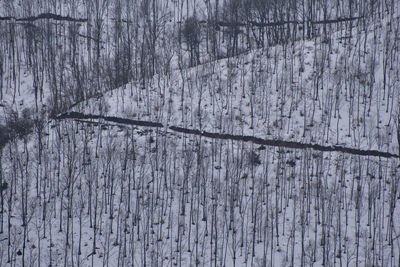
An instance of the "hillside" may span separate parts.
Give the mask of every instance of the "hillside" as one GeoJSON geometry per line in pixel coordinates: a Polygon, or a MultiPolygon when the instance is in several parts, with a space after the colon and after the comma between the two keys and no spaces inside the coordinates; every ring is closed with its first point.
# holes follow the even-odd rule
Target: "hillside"
{"type": "Polygon", "coordinates": [[[0,266],[400,266],[400,168],[399,159],[400,121],[400,55],[399,50],[400,22],[397,1],[351,2],[348,11],[345,2],[316,1],[315,6],[295,1],[282,1],[283,10],[275,1],[268,1],[268,13],[261,15],[263,1],[150,1],[56,1],[54,6],[48,1],[39,1],[28,11],[27,6],[0,1],[0,30],[6,38],[0,41],[0,90],[0,266]],[[197,35],[187,30],[187,25],[200,28],[197,35]],[[305,24],[301,11],[310,15],[305,24]],[[328,7],[334,10],[326,16],[328,7]]]}
{"type": "Polygon", "coordinates": [[[397,130],[397,120],[399,92],[393,89],[399,85],[396,70],[397,66],[395,60],[385,68],[389,69],[384,82],[383,70],[386,57],[397,57],[395,39],[387,39],[389,29],[382,23],[380,27],[380,34],[375,33],[377,25],[369,26],[366,32],[352,33],[358,37],[347,41],[341,41],[340,34],[336,33],[332,36],[331,43],[322,43],[319,37],[312,41],[298,41],[293,45],[283,46],[279,45],[266,49],[252,51],[243,55],[197,66],[193,68],[173,71],[167,76],[161,75],[153,78],[145,88],[137,84],[131,83],[103,95],[78,104],[72,110],[87,114],[116,116],[158,122],[165,124],[223,133],[251,135],[276,139],[297,140],[307,143],[329,144],[342,145],[356,148],[373,149],[398,153],[397,130]],[[381,46],[385,46],[391,52],[387,56],[381,46]],[[384,93],[383,86],[388,87],[384,93]]]}

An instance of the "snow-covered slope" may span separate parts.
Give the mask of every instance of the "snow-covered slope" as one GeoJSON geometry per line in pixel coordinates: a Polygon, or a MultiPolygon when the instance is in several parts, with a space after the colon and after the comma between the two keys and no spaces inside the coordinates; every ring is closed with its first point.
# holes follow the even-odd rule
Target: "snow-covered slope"
{"type": "Polygon", "coordinates": [[[299,40],[294,43],[250,51],[237,57],[227,58],[190,68],[177,69],[166,75],[156,76],[144,86],[134,82],[75,105],[69,110],[88,114],[160,122],[165,127],[146,127],[107,122],[101,119],[52,120],[40,127],[35,127],[29,136],[11,140],[2,151],[0,172],[0,266],[292,266],[397,266],[400,259],[400,171],[398,158],[352,155],[340,152],[323,152],[310,149],[262,146],[250,142],[209,138],[199,135],[183,134],[169,131],[167,126],[178,126],[205,131],[326,145],[338,145],[366,150],[371,149],[398,154],[397,130],[399,109],[400,55],[397,41],[400,27],[399,22],[390,25],[384,19],[368,26],[365,31],[355,27],[350,38],[338,31],[328,40],[299,40]]]}
{"type": "Polygon", "coordinates": [[[132,83],[75,106],[72,110],[90,114],[110,115],[136,119],[156,121],[165,124],[218,132],[252,135],[323,144],[338,144],[357,148],[374,149],[398,153],[398,145],[396,131],[399,107],[399,76],[399,55],[395,35],[399,33],[383,24],[371,25],[366,32],[354,29],[352,38],[342,38],[340,32],[335,33],[329,42],[323,42],[318,38],[311,41],[300,40],[293,45],[277,46],[251,52],[235,58],[230,58],[198,66],[190,69],[176,70],[169,75],[155,77],[147,86],[132,83]]]}

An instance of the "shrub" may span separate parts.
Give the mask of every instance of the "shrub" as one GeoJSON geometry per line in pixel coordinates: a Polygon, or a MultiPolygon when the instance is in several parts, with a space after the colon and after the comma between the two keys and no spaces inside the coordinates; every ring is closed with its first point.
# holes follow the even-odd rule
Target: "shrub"
{"type": "Polygon", "coordinates": [[[249,152],[247,157],[248,161],[249,164],[252,165],[259,165],[261,164],[260,155],[255,152],[256,151],[252,151],[250,152],[249,152]]]}
{"type": "Polygon", "coordinates": [[[183,30],[183,35],[189,47],[193,48],[199,44],[200,42],[200,26],[196,18],[194,17],[189,17],[185,22],[183,30]]]}
{"type": "Polygon", "coordinates": [[[31,118],[31,112],[29,109],[25,109],[22,111],[22,115],[23,116],[19,117],[17,112],[13,111],[11,111],[8,115],[6,128],[6,133],[8,133],[8,138],[11,139],[16,137],[21,138],[22,138],[32,132],[32,129],[34,125],[34,121],[31,118]]]}

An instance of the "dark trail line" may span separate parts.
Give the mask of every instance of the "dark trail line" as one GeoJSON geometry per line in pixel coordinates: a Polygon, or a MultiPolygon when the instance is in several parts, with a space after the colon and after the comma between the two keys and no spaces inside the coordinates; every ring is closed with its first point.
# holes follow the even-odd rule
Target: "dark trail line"
{"type": "MultiPolygon", "coordinates": [[[[317,151],[326,152],[339,152],[356,155],[365,156],[370,156],[388,158],[397,158],[400,156],[392,153],[375,150],[364,150],[358,149],[335,145],[327,146],[316,144],[304,143],[292,141],[265,139],[252,136],[215,133],[193,129],[191,129],[175,126],[169,126],[168,128],[172,131],[182,133],[203,136],[208,138],[249,142],[257,144],[269,146],[290,148],[297,149],[307,149],[309,148],[317,151]]],[[[122,124],[131,125],[160,128],[164,127],[162,123],[128,119],[118,117],[84,114],[77,112],[68,112],[60,115],[56,118],[60,120],[65,119],[75,119],[81,121],[85,119],[102,119],[106,121],[122,124]]]]}
{"type": "MultiPolygon", "coordinates": [[[[227,21],[217,21],[211,22],[220,27],[244,27],[248,26],[263,27],[273,27],[282,26],[288,24],[303,25],[307,23],[314,24],[331,24],[351,21],[358,20],[364,18],[362,15],[357,17],[349,17],[329,19],[312,21],[288,20],[275,21],[269,22],[261,22],[249,20],[243,22],[227,21]]],[[[209,24],[210,22],[206,20],[200,20],[199,23],[204,24],[209,24]]],[[[180,20],[178,23],[182,23],[180,20]]]]}
{"type": "Polygon", "coordinates": [[[103,119],[103,120],[122,124],[135,125],[139,126],[152,127],[156,127],[160,128],[164,127],[161,123],[146,121],[127,119],[118,117],[110,116],[93,115],[89,114],[84,114],[77,112],[66,112],[55,118],[58,119],[103,119]]]}
{"type": "Polygon", "coordinates": [[[89,20],[86,18],[73,18],[69,16],[64,16],[51,13],[42,13],[36,16],[33,16],[21,18],[11,17],[13,16],[0,17],[0,21],[8,21],[14,20],[18,22],[31,22],[42,19],[50,19],[58,21],[78,22],[86,22],[89,20]]]}

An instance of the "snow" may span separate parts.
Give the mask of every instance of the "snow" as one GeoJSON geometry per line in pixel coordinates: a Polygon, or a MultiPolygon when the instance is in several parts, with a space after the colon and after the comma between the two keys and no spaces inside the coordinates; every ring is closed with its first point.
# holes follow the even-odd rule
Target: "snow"
{"type": "MultiPolygon", "coordinates": [[[[319,40],[296,41],[294,45],[267,47],[237,56],[203,64],[189,69],[174,69],[169,75],[157,75],[143,87],[136,81],[79,103],[68,111],[160,122],[166,127],[153,129],[109,123],[99,120],[48,120],[41,138],[36,130],[24,140],[13,139],[2,151],[2,172],[10,187],[4,194],[3,231],[0,235],[0,266],[22,266],[22,256],[30,265],[65,266],[260,266],[343,266],[396,266],[400,256],[399,159],[358,156],[335,152],[324,153],[311,150],[264,147],[249,143],[167,132],[167,126],[177,126],[207,131],[328,145],[337,145],[399,153],[396,130],[399,105],[398,54],[390,52],[391,63],[384,86],[383,66],[387,53],[384,48],[394,49],[396,42],[384,21],[368,26],[367,32],[353,30],[353,38],[343,40],[339,32],[331,36],[331,44],[319,40]],[[23,250],[24,228],[27,236],[24,256],[18,254],[23,250]],[[252,152],[259,156],[260,165],[253,159],[252,152]],[[29,216],[24,218],[24,208],[29,216]]],[[[34,109],[35,103],[32,92],[33,79],[28,70],[18,85],[19,92],[5,87],[5,98],[1,100],[0,115],[12,109],[20,112],[26,107],[34,109]]],[[[50,95],[49,85],[45,83],[44,100],[50,95]]],[[[178,66],[175,56],[172,66],[178,66]]],[[[39,109],[47,108],[43,102],[39,109]]]]}
{"type": "MultiPolygon", "coordinates": [[[[357,148],[374,149],[397,153],[398,149],[395,131],[398,94],[397,90],[387,91],[383,97],[382,84],[382,68],[383,49],[374,53],[373,35],[373,25],[366,34],[360,32],[358,40],[341,42],[338,34],[332,37],[332,46],[318,41],[299,41],[292,47],[278,46],[252,52],[235,58],[230,58],[202,65],[183,71],[177,70],[166,76],[157,76],[144,88],[134,83],[128,84],[118,89],[107,92],[101,97],[88,100],[73,108],[73,110],[89,114],[109,115],[155,121],[170,125],[235,134],[253,135],[260,137],[269,136],[277,138],[323,144],[337,144],[357,148]],[[364,37],[368,45],[365,53],[359,56],[359,49],[363,49],[364,37]],[[371,63],[376,67],[373,77],[369,75],[371,63]],[[350,91],[349,82],[353,83],[354,91],[350,91]],[[366,79],[375,81],[371,86],[366,79]],[[184,99],[180,101],[183,87],[184,99]],[[318,92],[313,89],[319,83],[318,92]]],[[[390,87],[395,89],[400,82],[392,79],[390,87]]],[[[382,33],[378,42],[384,42],[386,34],[382,33]]]]}

